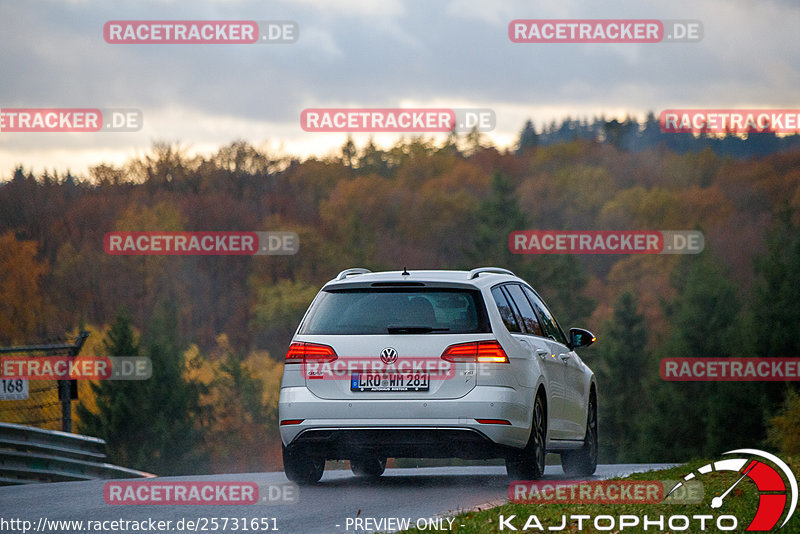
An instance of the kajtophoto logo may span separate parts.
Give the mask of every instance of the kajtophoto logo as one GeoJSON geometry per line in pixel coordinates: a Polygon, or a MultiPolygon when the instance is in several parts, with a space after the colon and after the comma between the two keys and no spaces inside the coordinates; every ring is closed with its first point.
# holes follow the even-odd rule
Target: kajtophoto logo
{"type": "Polygon", "coordinates": [[[722,493],[712,499],[710,505],[712,509],[719,509],[724,505],[724,501],[746,477],[754,482],[759,493],[759,502],[755,515],[745,531],[768,531],[774,529],[780,519],[784,517],[783,521],[778,528],[785,526],[795,512],[798,498],[798,486],[796,478],[786,463],[771,453],[755,449],[737,449],[724,453],[724,455],[739,455],[744,457],[719,460],[701,467],[683,477],[684,482],[678,483],[669,493],[676,491],[686,482],[698,479],[712,472],[737,472],[742,474],[737,481],[722,493]],[[778,469],[755,457],[770,461],[778,469]],[[787,490],[789,504],[787,510],[787,490]]]}
{"type": "Polygon", "coordinates": [[[691,515],[679,514],[642,514],[632,513],[590,515],[586,514],[562,514],[558,525],[545,526],[536,514],[518,518],[516,514],[498,516],[497,531],[523,531],[535,529],[541,531],[574,531],[577,522],[577,532],[592,527],[596,530],[622,532],[628,529],[682,532],[728,531],[747,532],[776,530],[784,527],[792,517],[797,507],[798,493],[797,480],[787,464],[773,454],[755,449],[735,449],[722,454],[736,456],[715,461],[700,467],[685,476],[678,483],[646,481],[513,481],[509,487],[510,502],[535,503],[624,503],[699,504],[706,503],[703,477],[715,473],[737,473],[739,478],[718,495],[713,495],[708,505],[720,514],[715,515],[698,512],[691,515]],[[753,491],[757,491],[758,505],[746,529],[741,530],[737,515],[725,514],[724,506],[727,499],[734,499],[753,491]],[[747,477],[753,484],[741,484],[747,477]]]}

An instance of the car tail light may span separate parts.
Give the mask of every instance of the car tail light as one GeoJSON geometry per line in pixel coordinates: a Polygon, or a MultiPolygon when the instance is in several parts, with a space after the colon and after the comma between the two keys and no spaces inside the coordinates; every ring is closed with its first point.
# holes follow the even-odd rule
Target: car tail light
{"type": "Polygon", "coordinates": [[[443,359],[455,363],[509,363],[508,357],[499,342],[494,340],[486,341],[471,342],[452,345],[446,348],[441,357],[443,359]]]}
{"type": "Polygon", "coordinates": [[[483,342],[478,342],[478,350],[477,361],[480,363],[509,363],[509,360],[505,352],[499,342],[495,341],[487,341],[483,342]]]}
{"type": "Polygon", "coordinates": [[[280,422],[280,426],[289,425],[295,425],[300,424],[305,420],[303,419],[289,419],[287,420],[281,420],[280,422]]]}
{"type": "Polygon", "coordinates": [[[463,362],[476,362],[477,352],[477,343],[461,343],[463,344],[458,344],[447,347],[441,357],[443,359],[447,361],[456,363],[463,362]]]}
{"type": "Polygon", "coordinates": [[[476,419],[477,422],[481,424],[488,424],[507,425],[511,425],[511,422],[507,420],[501,419],[476,419]]]}
{"type": "Polygon", "coordinates": [[[304,342],[293,342],[288,349],[286,356],[286,363],[299,363],[310,362],[327,363],[336,360],[338,357],[333,348],[327,345],[304,342]]]}

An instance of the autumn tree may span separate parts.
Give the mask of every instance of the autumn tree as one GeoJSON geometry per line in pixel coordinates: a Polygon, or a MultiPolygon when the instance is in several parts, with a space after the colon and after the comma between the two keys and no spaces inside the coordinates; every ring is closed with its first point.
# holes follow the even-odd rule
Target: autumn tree
{"type": "Polygon", "coordinates": [[[208,458],[210,470],[214,472],[249,472],[280,468],[280,451],[277,418],[277,405],[283,364],[274,360],[264,351],[252,352],[246,355],[237,352],[230,344],[226,335],[222,334],[217,337],[217,346],[206,355],[193,346],[188,352],[187,377],[202,386],[200,400],[203,435],[203,449],[208,458]]]}
{"type": "Polygon", "coordinates": [[[800,427],[800,394],[790,388],[787,392],[785,400],[779,410],[773,415],[768,417],[768,443],[778,448],[784,455],[796,457],[800,452],[800,433],[797,432],[800,427]]]}
{"type": "Polygon", "coordinates": [[[47,309],[41,287],[41,279],[48,271],[48,266],[37,259],[37,244],[32,241],[19,241],[12,231],[0,235],[0,345],[29,342],[45,325],[45,314],[47,309]]]}
{"type": "Polygon", "coordinates": [[[252,317],[250,326],[258,346],[265,348],[274,359],[282,360],[289,346],[292,336],[309,305],[316,295],[319,288],[306,282],[282,280],[274,284],[260,282],[252,279],[251,286],[254,290],[256,297],[252,310],[252,317]]]}

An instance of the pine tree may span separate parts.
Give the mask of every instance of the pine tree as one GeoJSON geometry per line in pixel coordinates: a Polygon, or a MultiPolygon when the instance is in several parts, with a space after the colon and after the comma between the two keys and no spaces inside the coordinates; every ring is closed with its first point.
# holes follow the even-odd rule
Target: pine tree
{"type": "MultiPolygon", "coordinates": [[[[753,446],[764,434],[759,392],[761,386],[739,382],[666,382],[658,379],[645,386],[652,400],[648,416],[643,421],[643,430],[646,440],[642,444],[643,456],[659,457],[664,461],[680,461],[695,456],[715,455],[735,446],[753,446]]],[[[720,357],[741,356],[740,305],[735,286],[728,278],[725,270],[711,251],[707,250],[698,257],[687,257],[676,268],[673,284],[681,291],[670,311],[671,334],[650,362],[651,368],[657,369],[660,359],[670,357],[720,357]]]]}
{"type": "Polygon", "coordinates": [[[515,196],[515,189],[508,177],[499,172],[492,174],[490,194],[480,204],[477,214],[477,223],[473,230],[467,257],[476,264],[502,266],[510,268],[519,263],[518,258],[508,249],[508,234],[513,231],[526,229],[527,220],[515,196]]]}
{"type": "Polygon", "coordinates": [[[564,329],[574,326],[590,315],[595,303],[581,293],[588,282],[588,276],[575,255],[524,255],[511,253],[508,244],[508,237],[512,231],[528,229],[529,221],[517,199],[514,186],[505,175],[495,171],[492,177],[490,194],[480,204],[477,214],[477,221],[465,256],[471,263],[470,267],[489,265],[508,268],[539,290],[549,306],[552,300],[552,310],[564,329]]]}
{"type": "Polygon", "coordinates": [[[178,340],[177,310],[173,300],[164,300],[158,305],[148,330],[144,353],[151,359],[153,375],[147,382],[145,403],[140,412],[140,434],[145,445],[140,449],[147,455],[140,460],[151,469],[160,474],[196,473],[204,468],[202,459],[197,452],[201,437],[198,421],[199,413],[199,386],[183,378],[185,345],[178,340]]]}
{"type": "MultiPolygon", "coordinates": [[[[98,412],[94,413],[88,410],[82,403],[76,407],[81,422],[79,428],[80,433],[92,436],[100,437],[106,440],[106,452],[111,462],[125,466],[131,466],[131,454],[128,437],[134,430],[135,401],[136,383],[125,381],[100,381],[89,384],[95,396],[98,412]]],[[[124,309],[117,314],[114,322],[109,329],[103,344],[107,356],[120,357],[138,356],[140,349],[133,330],[132,321],[128,313],[124,309]]]]}
{"type": "MultiPolygon", "coordinates": [[[[800,285],[800,225],[797,212],[786,205],[778,212],[776,223],[767,238],[767,253],[756,261],[757,281],[754,290],[754,301],[750,311],[750,319],[748,327],[749,348],[754,355],[774,357],[800,357],[800,338],[798,334],[800,327],[800,303],[798,296],[800,285]]],[[[787,386],[781,382],[774,382],[766,385],[769,402],[769,410],[776,409],[783,399],[787,386]]]]}
{"type": "Polygon", "coordinates": [[[527,120],[521,133],[520,134],[518,144],[517,154],[522,154],[527,150],[536,147],[538,144],[538,137],[531,119],[527,120]]]}
{"type": "Polygon", "coordinates": [[[346,140],[341,149],[341,161],[344,166],[352,168],[357,160],[357,149],[354,142],[349,135],[346,140]]]}
{"type": "Polygon", "coordinates": [[[105,381],[93,386],[99,413],[94,414],[81,406],[79,412],[82,422],[80,432],[106,439],[108,456],[113,463],[162,475],[197,472],[205,467],[197,451],[200,440],[198,423],[199,395],[198,386],[183,379],[184,358],[182,345],[177,340],[177,311],[172,301],[163,301],[157,308],[147,332],[143,349],[135,339],[130,317],[124,312],[119,314],[109,331],[104,344],[109,356],[134,356],[142,354],[151,359],[152,377],[142,381],[105,381]]]}
{"type": "Polygon", "coordinates": [[[647,340],[644,317],[638,310],[637,299],[629,292],[624,292],[617,298],[612,319],[604,324],[599,336],[596,363],[592,363],[597,376],[599,396],[598,401],[601,451],[606,462],[629,462],[636,458],[639,435],[638,423],[644,415],[641,386],[646,369],[648,358],[646,354],[647,340]]]}

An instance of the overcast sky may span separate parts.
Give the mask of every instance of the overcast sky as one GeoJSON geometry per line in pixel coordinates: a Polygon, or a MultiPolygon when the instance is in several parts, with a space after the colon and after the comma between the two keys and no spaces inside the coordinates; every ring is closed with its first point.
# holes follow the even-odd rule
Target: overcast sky
{"type": "MultiPolygon", "coordinates": [[[[7,179],[17,163],[39,172],[45,168],[85,175],[90,166],[104,162],[120,163],[147,152],[154,141],[178,142],[192,152],[208,153],[239,138],[284,154],[327,155],[343,144],[346,134],[304,132],[300,126],[300,111],[312,107],[413,107],[492,108],[497,114],[497,126],[489,136],[498,147],[513,144],[528,117],[538,125],[567,116],[639,115],[671,108],[800,108],[800,48],[796,39],[800,21],[800,2],[793,0],[626,0],[610,2],[591,0],[374,0],[110,1],[106,0],[26,1],[0,0],[0,108],[75,107],[141,109],[145,126],[136,133],[0,133],[0,179],[7,179]],[[508,23],[517,18],[602,19],[693,19],[703,21],[704,39],[695,43],[620,44],[516,44],[508,40],[508,23]],[[299,24],[299,39],[290,45],[156,45],[106,44],[102,25],[110,20],[291,20],[299,24]]],[[[383,145],[397,139],[385,133],[374,137],[383,145]]],[[[368,136],[355,136],[360,145],[368,136]]]]}

